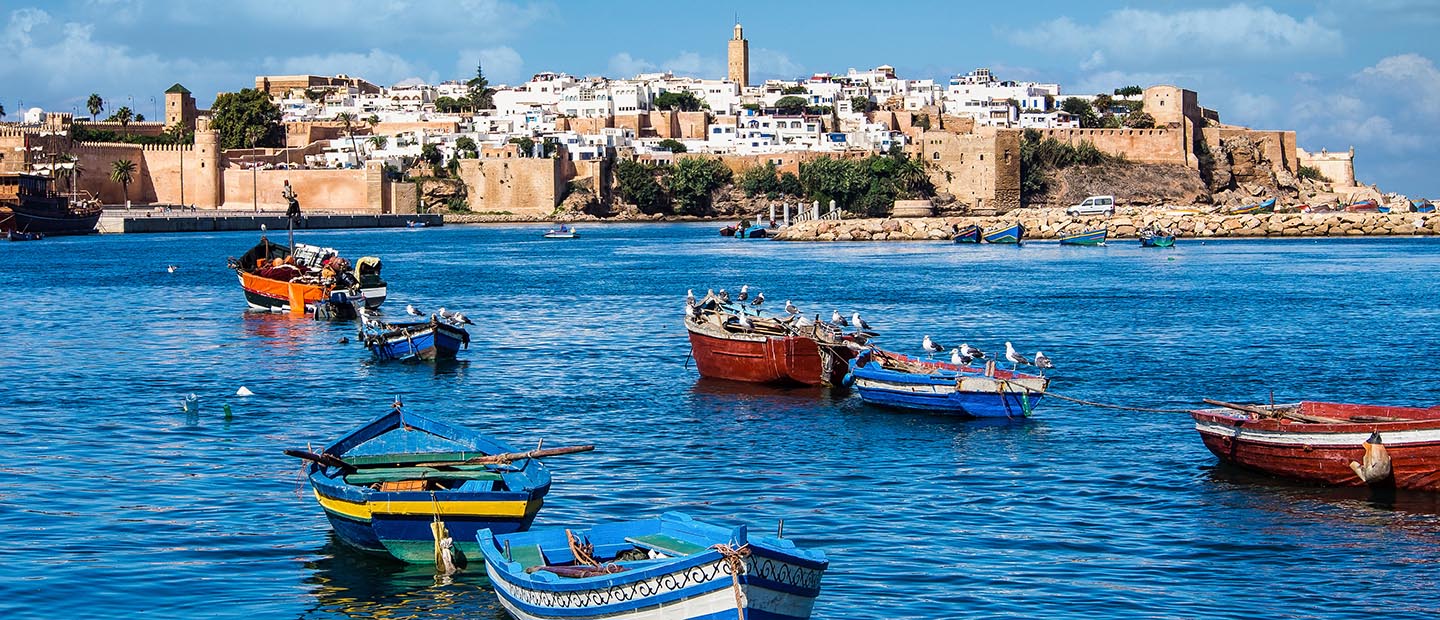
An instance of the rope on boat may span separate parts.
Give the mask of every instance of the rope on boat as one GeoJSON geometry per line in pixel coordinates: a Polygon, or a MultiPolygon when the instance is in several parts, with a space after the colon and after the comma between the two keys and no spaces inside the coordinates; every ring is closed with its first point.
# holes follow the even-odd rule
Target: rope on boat
{"type": "Polygon", "coordinates": [[[745,601],[743,591],[740,585],[739,577],[744,568],[744,558],[749,556],[751,552],[748,542],[738,548],[724,543],[712,545],[711,549],[718,551],[731,570],[732,582],[732,588],[735,596],[737,616],[739,620],[745,620],[745,601]]]}

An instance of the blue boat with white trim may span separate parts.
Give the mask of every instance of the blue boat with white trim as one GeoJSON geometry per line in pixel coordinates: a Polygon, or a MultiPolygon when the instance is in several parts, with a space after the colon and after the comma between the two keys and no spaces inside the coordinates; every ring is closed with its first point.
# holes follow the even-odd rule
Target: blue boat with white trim
{"type": "Polygon", "coordinates": [[[957,231],[953,238],[953,242],[958,244],[969,243],[977,244],[981,242],[983,234],[983,227],[971,224],[957,231]]]}
{"type": "Polygon", "coordinates": [[[437,538],[435,531],[448,531],[457,565],[480,558],[475,536],[481,531],[509,533],[528,529],[551,486],[550,472],[530,453],[517,453],[513,447],[494,438],[404,410],[398,401],[390,412],[358,428],[316,454],[288,449],[285,453],[312,461],[306,470],[316,498],[340,540],[358,549],[414,563],[435,563],[437,538]]]}
{"type": "Polygon", "coordinates": [[[996,244],[1019,244],[1023,241],[1024,228],[1022,224],[1017,223],[1009,227],[988,233],[984,235],[984,239],[987,243],[996,244]]]}
{"type": "Polygon", "coordinates": [[[917,359],[871,347],[859,353],[850,363],[850,374],[846,380],[866,403],[884,407],[923,411],[977,418],[1020,418],[1029,416],[1048,388],[1048,379],[1042,376],[1018,373],[991,367],[987,369],[917,359]]]}
{"type": "Polygon", "coordinates": [[[1104,245],[1108,234],[1108,229],[1104,228],[1099,228],[1063,237],[1058,241],[1062,245],[1091,246],[1099,246],[1104,245]]]}
{"type": "Polygon", "coordinates": [[[470,339],[467,330],[432,315],[429,320],[393,322],[385,322],[363,315],[358,338],[379,360],[415,361],[420,360],[454,360],[462,346],[467,349],[470,339]]]}
{"type": "Polygon", "coordinates": [[[750,535],[746,526],[726,527],[704,523],[684,514],[671,512],[654,519],[599,524],[586,529],[556,529],[501,535],[481,531],[479,541],[489,577],[501,605],[514,617],[522,620],[563,618],[574,620],[708,620],[751,619],[802,620],[810,617],[828,561],[822,551],[799,549],[790,539],[750,535]]]}

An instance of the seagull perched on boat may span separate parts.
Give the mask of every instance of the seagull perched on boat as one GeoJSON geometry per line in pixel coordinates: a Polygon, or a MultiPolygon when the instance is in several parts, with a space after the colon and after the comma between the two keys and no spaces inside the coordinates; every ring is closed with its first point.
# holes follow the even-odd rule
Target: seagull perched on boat
{"type": "Polygon", "coordinates": [[[687,289],[687,293],[686,300],[687,304],[692,306],[696,304],[696,299],[692,289],[687,289]]]}
{"type": "Polygon", "coordinates": [[[759,292],[753,301],[751,301],[751,305],[757,307],[761,306],[764,303],[765,299],[763,292],[759,292]]]}
{"type": "Polygon", "coordinates": [[[922,347],[933,360],[934,353],[946,350],[945,346],[935,342],[931,339],[929,335],[925,335],[922,343],[922,347]]]}
{"type": "Polygon", "coordinates": [[[727,303],[730,301],[730,297],[726,289],[722,288],[718,294],[718,298],[721,303],[727,303]]]}
{"type": "Polygon", "coordinates": [[[460,312],[455,312],[450,314],[450,319],[454,322],[459,324],[474,325],[474,322],[460,312]]]}
{"type": "Polygon", "coordinates": [[[748,285],[743,285],[737,297],[737,301],[746,301],[748,297],[748,285]]]}
{"type": "Polygon", "coordinates": [[[685,306],[685,312],[687,317],[698,320],[700,315],[699,306],[687,302],[685,306]]]}
{"type": "Polygon", "coordinates": [[[952,365],[959,366],[963,366],[969,363],[970,360],[962,356],[959,349],[957,348],[951,350],[951,354],[950,358],[952,365]]]}
{"type": "Polygon", "coordinates": [[[986,353],[965,343],[960,344],[960,352],[963,357],[968,358],[972,360],[977,359],[986,359],[986,353]]]}
{"type": "Polygon", "coordinates": [[[1046,369],[1051,369],[1055,368],[1052,360],[1046,356],[1041,351],[1037,351],[1034,357],[1034,364],[1039,368],[1043,370],[1046,369]]]}
{"type": "Polygon", "coordinates": [[[831,323],[838,326],[848,326],[849,324],[846,320],[838,311],[838,309],[832,311],[831,323]]]}
{"type": "Polygon", "coordinates": [[[799,310],[788,298],[785,302],[784,307],[785,312],[792,315],[799,314],[799,310]]]}
{"type": "Polygon", "coordinates": [[[1005,358],[1012,363],[1012,370],[1016,369],[1020,364],[1029,365],[1033,365],[1033,362],[1022,355],[1015,350],[1010,341],[1005,342],[1006,349],[1005,358]]]}
{"type": "Polygon", "coordinates": [[[738,315],[738,324],[747,332],[753,331],[754,325],[748,316],[742,313],[743,314],[738,315]]]}
{"type": "MultiPolygon", "coordinates": [[[[804,316],[801,314],[796,322],[796,327],[806,327],[813,326],[815,322],[804,316]]],[[[818,314],[817,319],[818,321],[818,314]]]]}
{"type": "Polygon", "coordinates": [[[418,316],[423,316],[423,314],[419,311],[412,305],[407,304],[406,308],[406,312],[411,315],[418,316]]]}
{"type": "Polygon", "coordinates": [[[858,312],[852,313],[851,322],[857,331],[869,331],[871,326],[863,320],[858,312]]]}

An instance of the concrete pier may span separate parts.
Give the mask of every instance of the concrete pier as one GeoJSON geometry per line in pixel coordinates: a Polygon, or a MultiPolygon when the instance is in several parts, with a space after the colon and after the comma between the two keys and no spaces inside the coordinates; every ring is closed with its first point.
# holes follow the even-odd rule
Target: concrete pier
{"type": "MultiPolygon", "coordinates": [[[[179,211],[162,212],[130,210],[107,210],[101,217],[97,228],[101,234],[245,231],[259,231],[262,225],[271,230],[285,230],[288,224],[283,212],[213,211],[183,212],[179,211]]],[[[438,214],[368,214],[308,212],[296,223],[296,229],[403,228],[410,222],[423,222],[426,227],[444,226],[443,217],[438,214]]]]}

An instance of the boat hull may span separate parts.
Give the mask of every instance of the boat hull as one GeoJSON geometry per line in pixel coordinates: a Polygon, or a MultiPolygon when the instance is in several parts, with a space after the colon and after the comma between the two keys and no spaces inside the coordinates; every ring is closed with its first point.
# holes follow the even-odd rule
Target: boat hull
{"type": "Polygon", "coordinates": [[[373,493],[365,499],[336,497],[322,492],[323,484],[315,484],[315,495],[338,538],[347,545],[375,555],[387,555],[409,563],[425,564],[434,562],[434,543],[431,524],[437,517],[445,524],[463,561],[479,563],[481,557],[477,536],[480,531],[488,529],[496,533],[510,533],[528,530],[543,505],[544,490],[532,500],[486,500],[477,495],[468,496],[448,494],[433,500],[429,492],[395,493],[373,493]]]}
{"type": "Polygon", "coordinates": [[[361,332],[366,345],[378,360],[423,361],[455,359],[461,347],[468,346],[468,333],[457,327],[436,321],[407,328],[387,330],[366,330],[361,332]]]}
{"type": "MultiPolygon", "coordinates": [[[[292,300],[300,300],[308,312],[314,312],[317,304],[323,303],[329,299],[329,293],[322,286],[281,281],[264,278],[245,272],[238,272],[238,278],[247,304],[251,309],[278,312],[289,311],[292,300]]],[[[361,288],[361,292],[364,296],[366,306],[373,309],[378,307],[385,301],[386,289],[383,285],[375,288],[361,288]]]]}
{"type": "Polygon", "coordinates": [[[1023,239],[1024,226],[1016,224],[1007,228],[984,235],[985,242],[993,244],[1020,244],[1023,239]]]}
{"type": "Polygon", "coordinates": [[[1378,433],[1391,460],[1392,477],[1381,484],[1409,490],[1440,491],[1440,421],[1391,423],[1293,424],[1271,419],[1260,420],[1219,409],[1192,412],[1196,429],[1206,447],[1221,460],[1252,470],[1284,478],[1332,486],[1368,486],[1350,466],[1351,462],[1364,462],[1364,444],[1374,433],[1378,433]]]}
{"type": "Polygon", "coordinates": [[[81,235],[94,233],[99,219],[102,213],[101,209],[74,210],[70,208],[68,200],[58,198],[35,198],[8,205],[13,213],[10,226],[19,231],[41,233],[48,236],[81,235]]]}
{"type": "Polygon", "coordinates": [[[1048,387],[1048,380],[1043,377],[1015,373],[997,369],[989,376],[977,368],[956,366],[941,362],[925,362],[892,353],[869,350],[849,362],[850,375],[847,379],[865,403],[883,407],[922,411],[976,418],[1017,418],[1030,416],[1048,387]],[[908,364],[911,371],[888,368],[873,358],[877,355],[908,364]]]}
{"type": "Polygon", "coordinates": [[[976,244],[980,243],[983,235],[983,229],[976,225],[972,225],[958,232],[953,238],[953,242],[959,244],[973,243],[976,244]]]}
{"type": "Polygon", "coordinates": [[[1175,237],[1171,236],[1152,236],[1145,237],[1140,240],[1142,247],[1168,248],[1175,246],[1175,237]]]}
{"type": "Polygon", "coordinates": [[[1096,246],[1103,245],[1107,239],[1107,229],[1101,229],[1086,232],[1061,238],[1059,242],[1062,245],[1089,246],[1096,246]]]}
{"type": "Polygon", "coordinates": [[[697,370],[702,377],[745,382],[812,385],[838,385],[845,372],[844,363],[834,364],[830,372],[826,374],[819,346],[814,339],[802,336],[774,337],[733,334],[728,337],[701,331],[687,322],[691,347],[697,370]]]}

